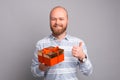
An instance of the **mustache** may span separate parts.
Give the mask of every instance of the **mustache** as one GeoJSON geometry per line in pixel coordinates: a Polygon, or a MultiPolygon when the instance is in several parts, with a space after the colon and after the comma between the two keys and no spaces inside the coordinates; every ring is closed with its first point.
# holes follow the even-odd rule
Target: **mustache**
{"type": "Polygon", "coordinates": [[[52,26],[56,27],[59,26],[64,26],[61,24],[56,24],[52,26]]]}

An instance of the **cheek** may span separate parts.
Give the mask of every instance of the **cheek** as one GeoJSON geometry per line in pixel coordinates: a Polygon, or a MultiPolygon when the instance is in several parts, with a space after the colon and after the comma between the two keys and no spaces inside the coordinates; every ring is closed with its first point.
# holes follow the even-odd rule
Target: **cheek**
{"type": "Polygon", "coordinates": [[[68,25],[68,21],[63,21],[62,23],[66,25],[67,23],[68,25]]]}
{"type": "Polygon", "coordinates": [[[67,23],[68,22],[66,22],[62,23],[66,28],[67,23]]]}
{"type": "Polygon", "coordinates": [[[51,27],[52,26],[56,23],[52,21],[50,23],[51,27]]]}

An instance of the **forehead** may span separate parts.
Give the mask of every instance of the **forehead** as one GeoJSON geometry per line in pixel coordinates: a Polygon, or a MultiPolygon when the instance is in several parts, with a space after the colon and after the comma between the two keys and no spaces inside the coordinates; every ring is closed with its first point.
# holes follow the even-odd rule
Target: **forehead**
{"type": "Polygon", "coordinates": [[[67,17],[67,12],[62,8],[56,8],[52,10],[50,16],[53,17],[67,17]]]}

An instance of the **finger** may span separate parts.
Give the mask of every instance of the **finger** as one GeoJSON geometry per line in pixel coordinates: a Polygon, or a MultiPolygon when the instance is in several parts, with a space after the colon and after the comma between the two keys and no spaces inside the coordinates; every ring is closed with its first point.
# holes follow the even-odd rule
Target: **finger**
{"type": "Polygon", "coordinates": [[[75,49],[79,46],[73,46],[73,49],[75,49]]]}
{"type": "Polygon", "coordinates": [[[75,49],[73,46],[72,51],[76,51],[76,47],[75,49]]]}
{"type": "Polygon", "coordinates": [[[44,63],[42,63],[40,64],[46,67],[49,67],[44,63]]]}
{"type": "Polygon", "coordinates": [[[45,66],[45,63],[42,63],[40,64],[45,66]]]}
{"type": "Polygon", "coordinates": [[[71,54],[75,57],[78,55],[75,53],[71,54]]]}
{"type": "Polygon", "coordinates": [[[82,47],[82,42],[80,42],[79,45],[79,47],[82,47]]]}
{"type": "Polygon", "coordinates": [[[77,50],[77,48],[73,48],[72,51],[76,52],[77,50]]]}

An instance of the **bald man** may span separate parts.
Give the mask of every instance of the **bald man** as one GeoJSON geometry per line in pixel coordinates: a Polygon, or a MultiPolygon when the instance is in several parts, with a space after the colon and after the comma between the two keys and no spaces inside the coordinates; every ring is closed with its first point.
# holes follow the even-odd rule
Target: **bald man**
{"type": "Polygon", "coordinates": [[[41,77],[44,77],[45,80],[78,80],[77,76],[76,78],[77,71],[77,67],[79,67],[79,71],[83,73],[85,75],[90,75],[92,72],[92,65],[90,61],[87,53],[87,49],[85,45],[84,41],[78,38],[68,35],[66,31],[68,23],[68,14],[67,10],[63,7],[59,6],[57,6],[53,8],[50,13],[50,28],[52,32],[50,35],[38,41],[36,45],[36,48],[33,59],[32,60],[31,71],[36,78],[40,80],[41,77]],[[38,60],[38,50],[40,50],[46,47],[50,47],[48,46],[58,46],[63,49],[64,49],[64,61],[61,62],[55,65],[50,67],[51,66],[47,66],[43,63],[40,63],[38,60]]]}

